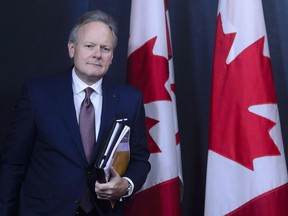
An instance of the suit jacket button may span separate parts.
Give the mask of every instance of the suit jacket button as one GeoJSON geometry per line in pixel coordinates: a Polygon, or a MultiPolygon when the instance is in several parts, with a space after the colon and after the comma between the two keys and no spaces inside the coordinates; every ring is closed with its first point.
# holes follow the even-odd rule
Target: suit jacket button
{"type": "Polygon", "coordinates": [[[87,173],[89,176],[91,174],[90,170],[88,170],[87,173]]]}

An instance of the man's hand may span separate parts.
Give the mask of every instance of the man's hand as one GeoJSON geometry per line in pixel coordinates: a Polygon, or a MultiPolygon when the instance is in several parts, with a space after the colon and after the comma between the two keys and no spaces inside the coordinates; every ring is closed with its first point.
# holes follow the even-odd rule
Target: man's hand
{"type": "Polygon", "coordinates": [[[119,199],[126,194],[129,184],[127,180],[122,178],[115,170],[116,169],[112,168],[110,170],[110,178],[109,182],[105,183],[100,183],[97,181],[96,180],[95,186],[95,190],[98,199],[111,200],[117,200],[119,199]]]}

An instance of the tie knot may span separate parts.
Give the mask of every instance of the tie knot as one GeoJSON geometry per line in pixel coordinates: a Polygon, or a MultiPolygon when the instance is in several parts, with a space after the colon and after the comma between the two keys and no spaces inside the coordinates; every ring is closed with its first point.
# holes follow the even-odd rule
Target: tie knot
{"type": "Polygon", "coordinates": [[[93,91],[95,90],[90,87],[86,87],[88,88],[84,89],[85,93],[85,98],[89,98],[92,93],[95,92],[93,91]]]}
{"type": "Polygon", "coordinates": [[[85,97],[83,101],[82,105],[86,106],[90,106],[91,102],[90,97],[94,90],[95,89],[93,89],[89,87],[88,86],[85,90],[84,88],[85,93],[85,97]]]}

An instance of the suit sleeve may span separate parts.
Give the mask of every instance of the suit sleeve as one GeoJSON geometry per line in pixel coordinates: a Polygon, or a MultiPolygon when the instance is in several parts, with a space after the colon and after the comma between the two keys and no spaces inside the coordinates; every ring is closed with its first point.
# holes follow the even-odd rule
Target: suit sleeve
{"type": "Polygon", "coordinates": [[[31,104],[29,98],[28,88],[27,85],[24,85],[22,93],[16,106],[15,107],[15,113],[8,133],[6,142],[4,146],[0,163],[0,211],[2,216],[12,216],[17,215],[17,208],[19,196],[19,191],[25,175],[26,168],[29,162],[29,158],[30,158],[33,147],[36,131],[34,126],[33,119],[31,104]]]}
{"type": "Polygon", "coordinates": [[[144,183],[150,170],[150,164],[148,160],[150,155],[148,148],[148,143],[147,139],[146,128],[145,115],[144,106],[141,93],[139,93],[137,99],[137,103],[135,115],[131,123],[130,146],[130,150],[131,152],[129,165],[127,170],[125,176],[132,180],[134,184],[134,189],[133,194],[140,189],[144,183]]]}

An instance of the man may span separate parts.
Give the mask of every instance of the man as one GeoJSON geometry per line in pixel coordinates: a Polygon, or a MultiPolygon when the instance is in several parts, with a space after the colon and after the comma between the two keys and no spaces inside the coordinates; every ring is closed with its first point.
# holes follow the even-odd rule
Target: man
{"type": "Polygon", "coordinates": [[[53,216],[96,215],[123,215],[123,202],[134,193],[141,188],[150,169],[149,156],[147,145],[144,110],[141,93],[135,89],[112,80],[106,75],[113,58],[113,52],[117,43],[116,28],[115,23],[110,16],[99,10],[85,13],[71,31],[68,44],[69,55],[74,63],[74,67],[64,72],[44,78],[37,78],[25,84],[17,106],[14,119],[3,150],[0,169],[0,216],[40,216],[49,215],[53,216]],[[130,140],[130,161],[123,178],[114,169],[110,169],[110,180],[106,183],[99,183],[97,174],[94,165],[96,156],[109,131],[114,119],[127,119],[126,124],[131,127],[130,140]],[[89,108],[91,117],[80,117],[87,114],[86,104],[89,108]],[[118,200],[112,209],[109,200],[118,200]],[[86,147],[87,139],[90,140],[90,151],[86,147]],[[92,126],[87,127],[92,118],[92,126]]]}

